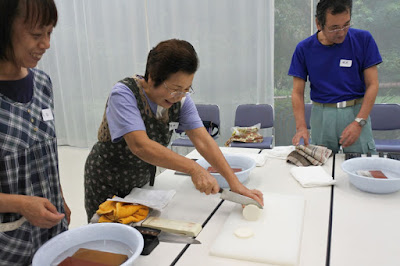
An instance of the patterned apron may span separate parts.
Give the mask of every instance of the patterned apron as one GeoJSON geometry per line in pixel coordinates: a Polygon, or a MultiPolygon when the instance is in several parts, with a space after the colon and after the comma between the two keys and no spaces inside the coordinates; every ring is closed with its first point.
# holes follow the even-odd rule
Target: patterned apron
{"type": "MultiPolygon", "coordinates": [[[[53,98],[51,81],[45,73],[36,69],[32,69],[34,86],[32,101],[23,104],[15,102],[0,94],[0,193],[35,196],[47,198],[57,209],[61,213],[65,213],[61,194],[58,169],[57,146],[54,120],[43,121],[42,110],[49,109],[53,112],[53,98]]],[[[48,240],[67,229],[67,222],[65,218],[58,224],[51,229],[43,229],[32,225],[28,222],[23,222],[21,226],[11,231],[0,232],[0,265],[29,265],[35,252],[42,245],[48,240]]],[[[15,223],[23,217],[17,213],[0,213],[0,226],[7,227],[7,223],[15,223]]]]}
{"type": "MultiPolygon", "coordinates": [[[[97,210],[100,204],[114,195],[121,197],[125,197],[135,187],[141,187],[149,182],[150,178],[154,176],[154,166],[142,160],[133,154],[130,150],[124,139],[117,143],[111,142],[111,138],[105,113],[99,131],[98,138],[99,140],[93,147],[86,161],[84,178],[85,180],[85,206],[89,221],[97,210]]],[[[139,88],[134,78],[126,78],[120,82],[126,85],[134,94],[146,128],[146,132],[149,138],[164,146],[168,146],[173,132],[169,130],[169,122],[178,122],[181,105],[181,102],[175,103],[159,120],[154,116],[143,93],[142,88],[139,88]]]]}

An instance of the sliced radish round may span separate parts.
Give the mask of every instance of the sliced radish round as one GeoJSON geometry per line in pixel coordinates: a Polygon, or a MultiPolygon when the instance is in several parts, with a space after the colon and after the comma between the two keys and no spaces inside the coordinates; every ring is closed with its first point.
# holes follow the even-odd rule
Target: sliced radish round
{"type": "Polygon", "coordinates": [[[234,232],[235,236],[239,238],[249,238],[253,236],[254,234],[253,230],[251,228],[247,227],[239,227],[241,228],[237,228],[234,232]]]}
{"type": "Polygon", "coordinates": [[[262,209],[261,209],[255,205],[251,204],[245,206],[242,213],[244,218],[249,221],[256,221],[260,218],[262,211],[262,209]]]}

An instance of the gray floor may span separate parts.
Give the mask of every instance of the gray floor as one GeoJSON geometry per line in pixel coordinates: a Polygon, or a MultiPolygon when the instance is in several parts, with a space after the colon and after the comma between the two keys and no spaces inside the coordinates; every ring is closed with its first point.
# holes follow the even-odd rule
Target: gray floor
{"type": "Polygon", "coordinates": [[[67,146],[60,146],[58,150],[59,152],[59,165],[61,184],[63,191],[64,197],[72,213],[71,216],[70,229],[78,227],[87,224],[87,218],[84,206],[84,185],[83,181],[84,165],[90,150],[88,149],[75,148],[67,146]]]}
{"type": "MultiPolygon", "coordinates": [[[[64,197],[71,211],[71,216],[70,229],[82,226],[87,224],[87,216],[84,207],[84,165],[87,157],[91,149],[78,148],[67,146],[58,146],[59,160],[59,165],[61,184],[63,191],[64,197]]],[[[191,150],[179,147],[175,152],[183,153],[185,154],[191,150]]],[[[157,168],[156,176],[165,169],[162,168],[157,168]]]]}

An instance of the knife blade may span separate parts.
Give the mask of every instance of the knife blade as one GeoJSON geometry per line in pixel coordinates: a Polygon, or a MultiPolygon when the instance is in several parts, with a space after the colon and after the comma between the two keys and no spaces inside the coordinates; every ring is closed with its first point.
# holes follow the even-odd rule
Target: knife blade
{"type": "Polygon", "coordinates": [[[175,243],[194,244],[200,244],[202,243],[198,240],[191,237],[188,237],[174,234],[161,231],[161,232],[158,236],[159,241],[162,242],[175,243]]]}
{"type": "Polygon", "coordinates": [[[191,244],[202,244],[199,240],[183,235],[166,232],[153,228],[141,226],[135,226],[135,227],[144,237],[147,236],[157,237],[160,242],[176,243],[191,244]]]}
{"type": "Polygon", "coordinates": [[[224,189],[221,188],[219,192],[221,194],[220,198],[225,200],[230,201],[244,205],[248,205],[251,204],[255,205],[261,209],[263,209],[263,206],[259,203],[253,199],[237,193],[224,189]]]}

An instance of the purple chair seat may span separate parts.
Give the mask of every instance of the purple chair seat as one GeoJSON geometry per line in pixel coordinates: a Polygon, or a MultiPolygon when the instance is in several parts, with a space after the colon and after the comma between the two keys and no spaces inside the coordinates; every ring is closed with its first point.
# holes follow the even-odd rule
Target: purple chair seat
{"type": "MultiPolygon", "coordinates": [[[[196,108],[202,121],[209,121],[216,125],[220,128],[220,111],[218,105],[212,104],[196,104],[196,108]]],[[[194,146],[190,139],[186,136],[185,137],[181,137],[174,140],[171,144],[172,148],[173,146],[188,147],[194,147],[194,146]]],[[[219,132],[218,130],[218,134],[212,138],[217,139],[219,132]]],[[[180,133],[182,132],[177,132],[180,133]]],[[[210,134],[212,133],[211,131],[210,134]]]]}
{"type": "Polygon", "coordinates": [[[251,143],[235,142],[235,141],[231,143],[231,147],[251,148],[266,149],[272,149],[273,147],[273,137],[263,137],[263,142],[257,143],[251,143]]]}
{"type": "MultiPolygon", "coordinates": [[[[250,127],[255,125],[259,123],[261,124],[260,129],[272,128],[274,131],[274,114],[273,107],[268,104],[242,104],[237,107],[235,115],[235,126],[240,127],[250,127]]],[[[232,142],[230,146],[233,147],[251,148],[268,149],[272,149],[274,145],[274,135],[270,136],[263,136],[264,139],[262,143],[250,143],[232,142]]]]}
{"type": "Polygon", "coordinates": [[[400,152],[400,139],[386,140],[379,139],[375,139],[375,146],[377,151],[380,152],[400,152]]]}
{"type": "MultiPolygon", "coordinates": [[[[175,140],[174,140],[172,144],[170,144],[174,146],[185,147],[194,147],[194,146],[190,139],[188,138],[179,138],[175,140]]],[[[216,140],[219,137],[217,136],[213,138],[216,140]]]]}
{"type": "MultiPolygon", "coordinates": [[[[400,104],[374,104],[374,105],[370,113],[371,123],[372,130],[382,131],[395,130],[400,130],[400,104]]],[[[375,139],[375,144],[377,152],[400,152],[400,139],[375,139]]]]}

